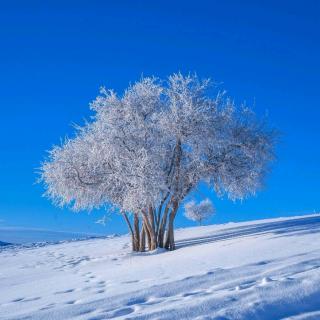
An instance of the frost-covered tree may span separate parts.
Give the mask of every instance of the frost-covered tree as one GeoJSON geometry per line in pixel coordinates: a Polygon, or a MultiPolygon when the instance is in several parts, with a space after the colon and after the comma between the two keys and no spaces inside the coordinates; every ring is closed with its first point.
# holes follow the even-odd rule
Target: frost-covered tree
{"type": "Polygon", "coordinates": [[[212,203],[208,198],[203,200],[198,204],[193,200],[185,204],[184,209],[185,207],[185,214],[184,214],[187,219],[194,221],[200,224],[201,225],[203,221],[211,217],[214,213],[214,208],[212,203]]]}
{"type": "Polygon", "coordinates": [[[269,164],[273,157],[275,135],[273,130],[268,129],[263,121],[258,121],[249,109],[242,107],[238,108],[222,92],[211,98],[207,93],[210,84],[209,80],[200,81],[197,76],[184,76],[179,73],[171,75],[165,82],[155,78],[144,78],[132,85],[120,96],[111,90],[102,89],[100,94],[90,106],[94,113],[93,120],[77,130],[75,137],[52,149],[47,160],[42,164],[40,180],[44,183],[47,196],[60,206],[68,206],[75,210],[90,210],[112,204],[116,212],[122,214],[132,236],[133,251],[142,251],[147,247],[151,250],[160,247],[174,250],[174,220],[185,197],[203,182],[215,190],[218,196],[226,195],[231,199],[241,199],[253,194],[261,186],[269,164]]]}

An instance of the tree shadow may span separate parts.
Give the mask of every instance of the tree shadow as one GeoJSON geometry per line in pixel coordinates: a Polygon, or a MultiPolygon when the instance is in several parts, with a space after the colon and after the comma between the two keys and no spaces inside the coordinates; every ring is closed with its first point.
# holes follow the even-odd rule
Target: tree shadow
{"type": "Polygon", "coordinates": [[[302,235],[316,233],[320,233],[320,215],[318,216],[311,216],[303,218],[299,218],[282,221],[278,221],[263,223],[257,223],[253,225],[250,225],[227,228],[227,229],[218,231],[213,235],[203,237],[199,237],[191,238],[180,240],[176,242],[176,247],[177,249],[185,247],[214,242],[222,241],[244,237],[265,234],[272,234],[278,237],[285,236],[302,235]]]}

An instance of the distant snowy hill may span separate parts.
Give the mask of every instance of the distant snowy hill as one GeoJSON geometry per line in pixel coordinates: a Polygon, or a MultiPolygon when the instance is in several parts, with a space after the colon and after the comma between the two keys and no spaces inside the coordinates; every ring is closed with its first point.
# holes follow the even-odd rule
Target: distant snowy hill
{"type": "Polygon", "coordinates": [[[0,241],[0,247],[2,246],[6,246],[11,244],[9,243],[0,241]]]}
{"type": "Polygon", "coordinates": [[[246,319],[272,320],[281,319],[285,320],[320,319],[320,215],[256,221],[181,229],[177,231],[177,250],[173,252],[159,250],[150,253],[134,254],[130,252],[130,240],[126,235],[109,239],[95,239],[63,243],[49,246],[24,248],[14,247],[0,252],[0,319],[54,319],[94,320],[113,319],[161,319],[176,320],[185,319],[208,320],[246,319]]]}
{"type": "Polygon", "coordinates": [[[0,243],[23,244],[27,244],[41,242],[57,242],[67,240],[84,239],[93,236],[81,233],[64,232],[43,230],[41,229],[33,229],[10,227],[0,227],[0,243]]]}

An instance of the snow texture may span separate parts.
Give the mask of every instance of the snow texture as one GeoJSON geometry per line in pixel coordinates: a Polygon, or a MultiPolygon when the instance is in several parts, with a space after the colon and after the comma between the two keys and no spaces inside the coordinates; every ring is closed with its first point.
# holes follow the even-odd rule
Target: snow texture
{"type": "Polygon", "coordinates": [[[320,319],[320,214],[311,216],[284,218],[183,229],[177,230],[177,250],[171,252],[161,249],[146,253],[131,253],[130,238],[126,236],[107,239],[93,239],[27,248],[11,247],[0,252],[0,319],[71,319],[80,320],[125,319],[195,319],[199,320],[220,319],[272,319],[295,320],[320,319]]]}

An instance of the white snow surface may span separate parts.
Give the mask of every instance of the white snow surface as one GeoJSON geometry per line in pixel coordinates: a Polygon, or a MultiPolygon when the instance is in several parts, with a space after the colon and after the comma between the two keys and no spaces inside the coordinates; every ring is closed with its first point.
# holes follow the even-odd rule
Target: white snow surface
{"type": "Polygon", "coordinates": [[[128,319],[195,319],[199,320],[220,319],[290,319],[294,320],[309,319],[320,319],[320,215],[308,216],[225,224],[181,229],[176,232],[177,250],[172,252],[161,250],[149,253],[133,254],[130,248],[130,240],[128,236],[61,243],[47,246],[23,248],[15,247],[0,250],[0,319],[73,319],[77,320],[128,319]]]}

